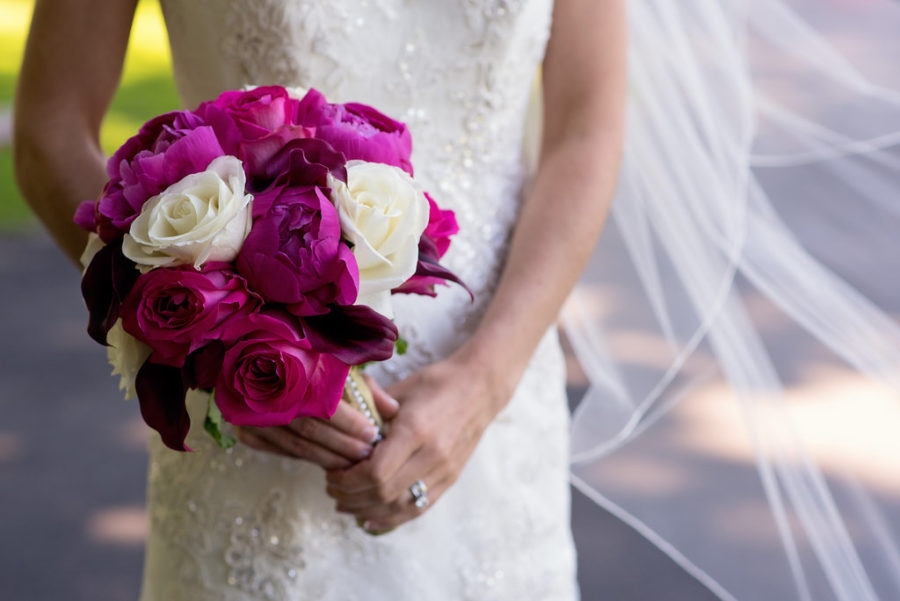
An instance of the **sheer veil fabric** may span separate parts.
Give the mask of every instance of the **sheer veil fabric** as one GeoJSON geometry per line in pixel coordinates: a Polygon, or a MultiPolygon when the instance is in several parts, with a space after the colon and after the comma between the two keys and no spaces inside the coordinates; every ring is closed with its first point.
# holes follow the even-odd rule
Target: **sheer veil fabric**
{"type": "Polygon", "coordinates": [[[573,483],[585,494],[635,527],[723,600],[866,601],[900,599],[900,533],[886,516],[900,506],[900,449],[898,445],[900,369],[900,234],[900,71],[897,67],[900,4],[886,0],[629,0],[630,92],[625,158],[610,224],[564,314],[567,333],[588,380],[573,420],[573,483]]]}

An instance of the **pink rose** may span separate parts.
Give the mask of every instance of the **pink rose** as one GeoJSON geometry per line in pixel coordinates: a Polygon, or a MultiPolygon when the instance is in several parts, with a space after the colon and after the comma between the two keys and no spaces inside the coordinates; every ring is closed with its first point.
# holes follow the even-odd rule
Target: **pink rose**
{"type": "MultiPolygon", "coordinates": [[[[124,302],[121,312],[123,329],[152,348],[153,352],[150,359],[153,363],[179,367],[183,366],[188,355],[211,341],[217,340],[224,323],[237,315],[250,313],[258,307],[260,301],[247,290],[245,280],[234,272],[209,268],[201,272],[188,267],[154,269],[140,276],[124,302]]],[[[211,268],[225,264],[210,264],[211,268]]]]}
{"type": "Polygon", "coordinates": [[[355,159],[392,165],[401,168],[412,176],[413,172],[410,160],[412,148],[412,138],[405,124],[390,118],[370,106],[356,103],[340,104],[329,104],[321,93],[313,89],[308,92],[300,102],[298,120],[303,125],[315,128],[315,137],[327,142],[350,160],[355,159]]]}
{"type": "Polygon", "coordinates": [[[264,169],[267,162],[290,140],[311,137],[313,130],[297,124],[296,120],[299,104],[298,100],[290,97],[284,88],[277,86],[266,86],[244,91],[226,91],[214,100],[202,103],[194,112],[213,127],[225,151],[243,161],[249,177],[254,177],[264,169]]]}
{"type": "Polygon", "coordinates": [[[286,303],[290,311],[297,315],[316,315],[328,312],[328,305],[335,303],[345,305],[352,304],[357,299],[359,277],[356,262],[351,250],[341,238],[341,226],[337,211],[331,202],[318,187],[290,187],[282,189],[266,215],[257,219],[237,258],[237,269],[247,280],[251,288],[269,302],[286,303]]]}
{"type": "Polygon", "coordinates": [[[215,400],[225,419],[234,425],[267,426],[285,425],[297,417],[309,417],[330,418],[340,400],[350,366],[331,355],[314,352],[306,339],[302,337],[296,320],[288,314],[267,312],[248,315],[227,322],[223,335],[228,346],[215,388],[215,400]]]}
{"type": "Polygon", "coordinates": [[[109,179],[99,200],[95,205],[95,216],[91,221],[86,205],[80,207],[76,215],[77,223],[88,230],[95,224],[98,235],[107,243],[120,237],[126,232],[146,201],[189,174],[203,171],[213,159],[225,154],[213,130],[195,115],[185,112],[173,112],[158,117],[146,123],[137,135],[125,142],[108,161],[107,172],[109,179]]]}

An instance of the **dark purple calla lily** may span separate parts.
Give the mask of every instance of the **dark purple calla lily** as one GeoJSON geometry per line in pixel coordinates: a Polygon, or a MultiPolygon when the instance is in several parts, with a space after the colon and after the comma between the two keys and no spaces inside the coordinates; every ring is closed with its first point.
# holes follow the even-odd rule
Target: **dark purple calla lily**
{"type": "Polygon", "coordinates": [[[440,253],[434,240],[424,233],[419,242],[419,254],[416,273],[400,286],[392,290],[392,293],[398,293],[417,294],[431,296],[436,296],[435,285],[447,285],[447,281],[456,283],[463,287],[474,301],[474,292],[457,276],[439,263],[440,253]]]}
{"type": "Polygon", "coordinates": [[[191,389],[200,389],[209,390],[213,388],[222,368],[225,351],[225,345],[219,340],[214,340],[202,348],[195,351],[188,356],[182,369],[182,376],[185,386],[191,389]]]}
{"type": "Polygon", "coordinates": [[[121,240],[108,244],[98,251],[85,271],[81,285],[82,294],[89,313],[88,332],[92,339],[103,345],[107,345],[107,334],[119,317],[122,304],[140,275],[135,264],[121,253],[121,240]]]}
{"type": "Polygon", "coordinates": [[[191,451],[184,442],[190,427],[190,419],[185,405],[186,387],[183,380],[181,370],[177,368],[153,363],[148,359],[140,369],[135,380],[135,384],[142,416],[146,424],[158,432],[166,446],[177,451],[191,451]]]}
{"type": "Polygon", "coordinates": [[[398,330],[391,320],[365,305],[353,305],[349,306],[333,306],[328,314],[305,317],[300,320],[305,336],[315,350],[333,355],[348,365],[358,365],[369,362],[386,360],[392,356],[395,343],[398,337],[398,330]]]}

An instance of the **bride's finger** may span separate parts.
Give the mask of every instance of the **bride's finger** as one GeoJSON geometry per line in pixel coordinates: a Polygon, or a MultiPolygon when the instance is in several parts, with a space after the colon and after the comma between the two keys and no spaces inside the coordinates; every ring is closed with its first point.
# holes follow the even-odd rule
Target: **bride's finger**
{"type": "Polygon", "coordinates": [[[342,509],[352,512],[357,512],[393,502],[407,493],[410,486],[418,479],[427,476],[433,480],[437,479],[439,475],[435,471],[433,463],[428,461],[424,453],[416,451],[393,477],[377,486],[351,492],[338,488],[327,481],[326,488],[326,494],[336,500],[342,509]],[[407,483],[410,473],[417,475],[407,483]]]}
{"type": "Polygon", "coordinates": [[[441,478],[438,474],[433,474],[421,479],[427,484],[427,492],[428,504],[420,507],[416,505],[414,496],[408,487],[397,499],[390,503],[380,505],[361,512],[352,512],[364,522],[364,528],[371,531],[378,531],[391,529],[420,516],[440,500],[442,494],[452,485],[452,480],[448,477],[441,478]]]}
{"type": "Polygon", "coordinates": [[[361,412],[357,410],[347,402],[342,400],[338,405],[332,417],[326,422],[323,419],[321,423],[326,423],[346,434],[355,438],[365,443],[370,444],[375,440],[377,433],[377,429],[361,412]]]}
{"type": "Polygon", "coordinates": [[[391,482],[394,475],[421,447],[421,439],[414,429],[401,422],[394,422],[389,436],[375,448],[369,459],[361,462],[348,469],[331,471],[327,475],[328,486],[344,493],[357,493],[374,489],[378,489],[391,482]]]}
{"type": "Polygon", "coordinates": [[[408,500],[411,494],[410,490],[414,483],[421,480],[428,486],[446,480],[453,472],[451,460],[445,459],[438,454],[432,445],[425,445],[412,455],[388,481],[375,488],[349,493],[326,485],[326,493],[338,501],[340,507],[358,513],[377,507],[392,504],[395,508],[398,498],[402,501],[408,500]]]}
{"type": "Polygon", "coordinates": [[[234,428],[237,439],[242,443],[256,450],[291,458],[295,458],[294,456],[272,444],[263,438],[259,437],[253,429],[236,426],[234,428]]]}
{"type": "MultiPolygon", "coordinates": [[[[287,428],[298,435],[324,448],[353,462],[366,458],[372,453],[371,441],[374,436],[374,432],[369,440],[365,442],[359,438],[351,436],[335,428],[328,422],[312,418],[299,418],[290,423],[287,428]]],[[[372,431],[376,432],[373,426],[372,431]]]]}
{"type": "Polygon", "coordinates": [[[255,428],[251,431],[255,437],[278,449],[278,453],[292,457],[306,460],[319,465],[328,470],[343,469],[353,465],[351,461],[307,439],[302,438],[292,431],[285,427],[270,427],[268,428],[255,428]]]}

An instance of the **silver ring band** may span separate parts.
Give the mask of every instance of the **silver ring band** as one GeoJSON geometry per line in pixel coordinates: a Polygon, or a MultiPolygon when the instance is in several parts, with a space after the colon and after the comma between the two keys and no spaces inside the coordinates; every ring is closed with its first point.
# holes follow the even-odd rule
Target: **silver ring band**
{"type": "Polygon", "coordinates": [[[428,491],[427,485],[421,480],[418,480],[410,486],[409,490],[413,497],[415,506],[421,509],[427,507],[429,504],[429,500],[427,495],[428,491]]]}

